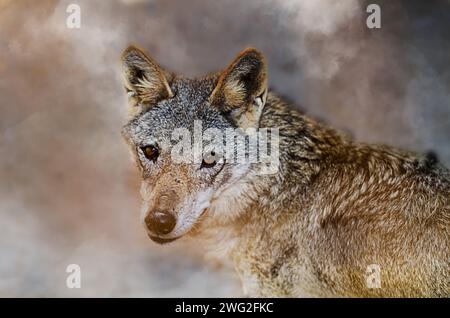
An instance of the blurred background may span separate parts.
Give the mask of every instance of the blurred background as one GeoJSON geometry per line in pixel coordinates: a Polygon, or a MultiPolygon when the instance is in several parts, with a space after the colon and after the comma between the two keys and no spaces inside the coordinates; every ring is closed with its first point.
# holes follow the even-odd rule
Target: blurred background
{"type": "Polygon", "coordinates": [[[120,129],[126,118],[126,97],[120,81],[119,55],[128,44],[134,43],[146,49],[161,65],[189,76],[196,76],[225,67],[240,50],[253,45],[265,53],[269,62],[271,87],[306,113],[352,134],[357,140],[389,144],[416,151],[434,150],[448,168],[450,161],[450,1],[432,1],[284,0],[156,1],[118,0],[104,1],[0,0],[0,296],[141,297],[188,296],[192,297],[241,296],[241,287],[229,265],[206,262],[199,248],[184,240],[162,247],[152,243],[139,223],[139,177],[120,134],[120,129]],[[381,29],[369,30],[366,26],[366,7],[370,2],[381,5],[381,29]],[[80,264],[82,277],[81,289],[67,289],[65,268],[71,263],[80,264]],[[68,29],[66,9],[71,2],[81,7],[81,29],[68,29]]]}

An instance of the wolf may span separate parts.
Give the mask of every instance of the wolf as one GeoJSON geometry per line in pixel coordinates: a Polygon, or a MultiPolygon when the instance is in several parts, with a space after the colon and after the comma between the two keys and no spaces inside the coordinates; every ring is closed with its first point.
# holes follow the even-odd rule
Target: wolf
{"type": "Polygon", "coordinates": [[[140,48],[131,45],[123,53],[121,60],[123,68],[123,82],[129,97],[129,118],[121,130],[142,177],[141,193],[142,205],[141,220],[151,240],[162,245],[184,237],[192,237],[210,250],[232,262],[241,280],[244,294],[251,297],[450,297],[449,261],[450,257],[450,173],[433,154],[420,155],[386,146],[358,143],[350,137],[306,116],[269,90],[267,61],[261,52],[253,48],[245,49],[222,71],[197,78],[187,78],[164,69],[140,48]],[[216,156],[212,151],[204,153],[198,161],[175,162],[173,152],[174,142],[172,134],[180,126],[191,133],[197,121],[201,121],[203,129],[278,129],[278,168],[273,173],[260,173],[261,163],[232,162],[216,156]]]}

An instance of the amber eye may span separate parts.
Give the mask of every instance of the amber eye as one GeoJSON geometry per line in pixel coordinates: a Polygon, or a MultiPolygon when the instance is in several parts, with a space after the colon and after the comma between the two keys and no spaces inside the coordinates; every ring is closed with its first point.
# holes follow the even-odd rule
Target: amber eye
{"type": "Polygon", "coordinates": [[[150,145],[142,148],[141,148],[146,158],[154,162],[156,161],[159,155],[159,150],[156,146],[150,145]]]}
{"type": "Polygon", "coordinates": [[[215,156],[215,152],[213,151],[209,154],[204,156],[201,164],[200,169],[205,168],[211,168],[215,166],[217,162],[216,161],[215,156]]]}

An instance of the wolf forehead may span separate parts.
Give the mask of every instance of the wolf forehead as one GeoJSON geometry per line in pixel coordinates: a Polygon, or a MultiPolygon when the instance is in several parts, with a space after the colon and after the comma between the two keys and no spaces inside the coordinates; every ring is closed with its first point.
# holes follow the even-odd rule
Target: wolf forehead
{"type": "Polygon", "coordinates": [[[132,118],[123,126],[122,133],[125,137],[130,139],[137,144],[144,142],[151,136],[157,138],[169,138],[174,129],[183,128],[193,131],[195,121],[201,121],[202,129],[204,130],[209,128],[226,129],[234,125],[217,109],[209,104],[208,99],[213,91],[217,83],[217,76],[209,76],[201,79],[175,78],[170,85],[174,95],[172,98],[162,100],[144,112],[139,114],[132,118]]]}

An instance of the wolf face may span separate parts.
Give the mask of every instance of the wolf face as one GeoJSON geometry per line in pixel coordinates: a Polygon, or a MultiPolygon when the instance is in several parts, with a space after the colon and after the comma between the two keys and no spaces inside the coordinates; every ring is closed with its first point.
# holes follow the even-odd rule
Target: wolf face
{"type": "Polygon", "coordinates": [[[169,242],[193,232],[193,228],[206,219],[212,218],[219,213],[231,213],[225,209],[217,210],[218,203],[231,186],[237,182],[250,171],[250,165],[244,162],[232,163],[217,148],[211,137],[209,142],[195,143],[196,135],[212,129],[221,132],[238,128],[258,128],[260,116],[264,106],[267,94],[267,68],[263,55],[254,49],[246,49],[222,73],[211,75],[198,79],[187,79],[164,70],[142,51],[132,46],[125,50],[122,56],[124,84],[129,96],[130,120],[123,128],[122,133],[130,147],[142,177],[141,194],[143,202],[141,219],[151,239],[161,244],[169,242]],[[179,148],[180,140],[184,141],[184,147],[179,148]]]}

